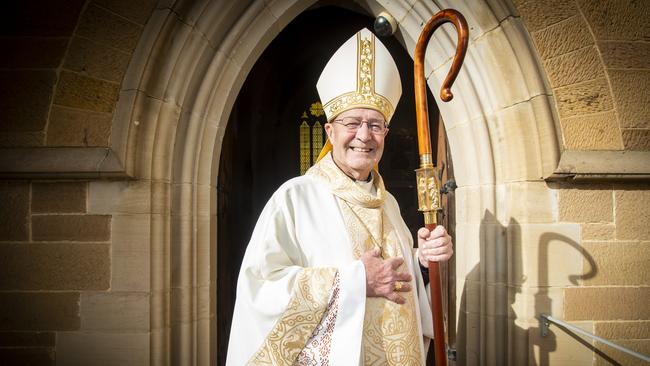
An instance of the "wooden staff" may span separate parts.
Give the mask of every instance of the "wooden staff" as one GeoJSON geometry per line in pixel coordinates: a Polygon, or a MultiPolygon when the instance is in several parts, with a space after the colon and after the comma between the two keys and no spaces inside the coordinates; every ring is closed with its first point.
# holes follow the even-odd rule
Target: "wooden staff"
{"type": "MultiPolygon", "coordinates": [[[[415,48],[414,71],[415,97],[420,163],[420,168],[416,170],[419,210],[424,214],[425,227],[431,231],[435,228],[437,223],[436,214],[440,208],[440,194],[436,171],[433,165],[429,126],[426,90],[426,81],[424,73],[424,58],[427,44],[433,33],[440,25],[449,22],[455,26],[458,36],[457,46],[451,68],[441,87],[440,96],[443,101],[447,102],[454,98],[450,88],[457,76],[465,56],[468,40],[468,28],[466,20],[457,10],[447,9],[437,13],[427,22],[422,31],[415,48]]],[[[439,263],[435,262],[429,262],[429,271],[434,337],[435,363],[438,366],[447,366],[447,359],[445,341],[439,263]]]]}

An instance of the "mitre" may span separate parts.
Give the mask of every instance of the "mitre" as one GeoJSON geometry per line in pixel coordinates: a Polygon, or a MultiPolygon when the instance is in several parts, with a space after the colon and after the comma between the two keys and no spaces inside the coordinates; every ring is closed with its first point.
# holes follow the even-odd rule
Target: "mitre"
{"type": "Polygon", "coordinates": [[[385,46],[375,36],[369,29],[362,29],[344,43],[334,54],[330,59],[321,74],[316,86],[324,111],[329,122],[340,113],[355,108],[369,108],[379,111],[389,123],[401,95],[401,82],[396,64],[385,46]]]}

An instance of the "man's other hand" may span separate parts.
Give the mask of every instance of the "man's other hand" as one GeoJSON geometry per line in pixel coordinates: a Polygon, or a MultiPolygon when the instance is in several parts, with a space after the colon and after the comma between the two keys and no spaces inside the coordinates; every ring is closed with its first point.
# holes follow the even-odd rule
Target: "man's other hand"
{"type": "Polygon", "coordinates": [[[405,304],[405,299],[398,293],[411,291],[410,282],[412,278],[410,274],[396,271],[397,269],[405,260],[400,257],[394,257],[385,260],[381,258],[381,252],[379,248],[374,248],[364,253],[360,258],[365,267],[366,275],[366,297],[382,297],[399,304],[405,304]]]}
{"type": "Polygon", "coordinates": [[[453,255],[453,244],[451,238],[444,227],[439,224],[432,232],[425,228],[420,228],[418,231],[418,256],[420,263],[428,269],[429,261],[437,262],[446,261],[453,255]]]}

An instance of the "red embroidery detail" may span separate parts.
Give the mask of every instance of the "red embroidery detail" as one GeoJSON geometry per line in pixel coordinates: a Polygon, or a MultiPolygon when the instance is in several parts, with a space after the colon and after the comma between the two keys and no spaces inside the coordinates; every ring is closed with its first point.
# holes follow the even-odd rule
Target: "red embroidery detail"
{"type": "Polygon", "coordinates": [[[303,349],[300,353],[294,365],[297,366],[313,366],[328,365],[333,333],[338,311],[339,301],[339,293],[340,283],[339,274],[337,273],[334,280],[332,294],[326,310],[326,314],[321,320],[303,349]]]}

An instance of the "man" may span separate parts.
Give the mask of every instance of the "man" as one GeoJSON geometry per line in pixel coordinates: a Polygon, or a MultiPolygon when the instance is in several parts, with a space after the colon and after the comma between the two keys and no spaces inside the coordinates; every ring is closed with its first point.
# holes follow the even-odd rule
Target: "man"
{"type": "Polygon", "coordinates": [[[453,252],[450,238],[440,225],[431,233],[425,227],[418,231],[418,250],[414,250],[410,233],[399,213],[397,202],[385,189],[382,178],[375,169],[381,158],[390,120],[402,91],[397,68],[386,48],[365,28],[344,43],[327,64],[317,85],[328,121],[325,127],[328,141],[317,163],[303,176],[289,180],[274,193],[261,214],[244,257],[238,281],[237,294],[227,361],[227,365],[423,365],[426,358],[424,338],[432,338],[431,314],[421,267],[427,268],[429,261],[448,260],[453,252]]]}

